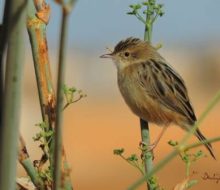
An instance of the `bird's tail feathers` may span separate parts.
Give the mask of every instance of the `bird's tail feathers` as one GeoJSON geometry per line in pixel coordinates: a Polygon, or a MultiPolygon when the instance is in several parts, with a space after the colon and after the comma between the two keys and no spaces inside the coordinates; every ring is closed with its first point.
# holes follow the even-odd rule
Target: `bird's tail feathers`
{"type": "Polygon", "coordinates": [[[213,158],[216,159],[215,154],[214,156],[212,145],[208,142],[203,142],[204,141],[207,140],[200,131],[198,128],[195,133],[196,137],[201,141],[202,141],[206,148],[207,148],[207,149],[213,158]]]}

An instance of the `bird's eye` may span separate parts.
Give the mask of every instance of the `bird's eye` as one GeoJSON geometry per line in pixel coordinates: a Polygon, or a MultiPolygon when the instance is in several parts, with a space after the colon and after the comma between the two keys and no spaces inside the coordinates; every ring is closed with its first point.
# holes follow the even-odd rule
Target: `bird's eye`
{"type": "Polygon", "coordinates": [[[124,53],[125,57],[129,57],[130,53],[128,52],[126,52],[124,53]]]}

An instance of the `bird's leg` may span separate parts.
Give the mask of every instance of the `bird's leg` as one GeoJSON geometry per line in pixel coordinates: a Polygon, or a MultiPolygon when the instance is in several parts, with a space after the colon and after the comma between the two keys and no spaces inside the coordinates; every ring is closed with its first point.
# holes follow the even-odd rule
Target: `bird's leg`
{"type": "Polygon", "coordinates": [[[161,138],[165,132],[168,127],[169,126],[164,126],[161,132],[155,141],[151,144],[147,145],[143,142],[140,143],[140,147],[144,147],[148,150],[146,151],[152,151],[158,144],[161,138]]]}

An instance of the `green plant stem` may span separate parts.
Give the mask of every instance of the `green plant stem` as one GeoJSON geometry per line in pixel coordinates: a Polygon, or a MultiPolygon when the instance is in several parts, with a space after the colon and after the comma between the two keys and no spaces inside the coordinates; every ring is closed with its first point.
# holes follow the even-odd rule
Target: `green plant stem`
{"type": "Polygon", "coordinates": [[[57,92],[56,114],[55,133],[55,147],[54,156],[55,160],[54,179],[54,190],[64,189],[64,187],[61,187],[61,179],[62,173],[61,169],[62,145],[62,115],[64,98],[63,95],[63,89],[65,73],[65,67],[66,63],[65,58],[66,51],[68,22],[68,17],[69,15],[67,11],[63,8],[62,13],[62,23],[60,37],[59,61],[58,71],[57,92]]]}
{"type": "Polygon", "coordinates": [[[134,190],[147,180],[151,179],[149,178],[151,177],[157,172],[161,169],[171,160],[177,155],[178,155],[179,151],[176,149],[173,151],[167,156],[162,160],[149,172],[144,176],[138,180],[127,189],[130,190],[134,190]]]}
{"type": "MultiPolygon", "coordinates": [[[[143,177],[138,180],[132,185],[127,189],[132,190],[134,190],[135,189],[143,183],[158,171],[161,169],[177,155],[178,155],[179,152],[184,150],[185,149],[190,149],[203,145],[203,143],[210,142],[210,143],[213,142],[220,141],[220,137],[212,138],[214,139],[209,139],[205,141],[200,141],[196,143],[186,146],[184,145],[186,141],[193,133],[192,132],[194,131],[191,131],[191,132],[185,135],[185,136],[178,147],[178,149],[175,149],[157,164],[153,169],[153,170],[143,177]]],[[[219,90],[212,100],[209,103],[207,107],[198,120],[197,124],[195,125],[200,125],[210,112],[217,104],[220,100],[220,90],[219,90]]]]}
{"type": "Polygon", "coordinates": [[[19,162],[23,167],[27,173],[33,183],[38,190],[45,190],[45,186],[44,183],[40,177],[37,170],[36,169],[33,164],[31,160],[30,159],[26,146],[25,142],[22,136],[20,134],[19,143],[19,153],[18,160],[19,162]]]}
{"type": "Polygon", "coordinates": [[[42,178],[40,178],[38,173],[33,165],[32,160],[31,162],[30,158],[28,158],[26,159],[19,163],[21,163],[21,164],[24,168],[31,180],[37,189],[41,190],[45,190],[43,181],[40,179],[42,178]]]}
{"type": "Polygon", "coordinates": [[[189,177],[190,173],[190,168],[191,164],[192,163],[188,162],[186,164],[186,177],[189,177]]]}
{"type": "MultiPolygon", "coordinates": [[[[5,49],[7,42],[9,31],[8,32],[9,24],[8,20],[10,11],[9,12],[11,1],[12,0],[9,0],[5,2],[4,13],[3,19],[3,23],[0,28],[0,101],[0,135],[1,136],[2,132],[1,132],[3,125],[2,127],[2,122],[3,104],[4,100],[3,99],[3,92],[4,84],[3,86],[4,80],[4,71],[3,61],[5,49]]],[[[1,140],[2,138],[0,137],[0,138],[1,140]]]]}
{"type": "Polygon", "coordinates": [[[139,161],[132,161],[134,162],[127,160],[129,159],[126,159],[123,155],[119,155],[121,158],[131,165],[139,170],[142,175],[145,175],[145,173],[143,169],[138,162],[139,161]]]}
{"type": "Polygon", "coordinates": [[[135,16],[145,25],[146,25],[146,22],[144,18],[138,13],[137,12],[135,16]]]}
{"type": "MultiPolygon", "coordinates": [[[[149,41],[147,42],[151,43],[152,37],[152,25],[153,25],[150,12],[149,9],[151,9],[151,5],[150,4],[147,8],[146,20],[145,27],[144,40],[149,41]]],[[[150,3],[150,0],[149,1],[150,3]]]]}
{"type": "Polygon", "coordinates": [[[79,101],[84,97],[82,96],[81,96],[75,100],[71,102],[68,102],[64,105],[63,110],[64,110],[70,105],[79,101]]]}
{"type": "Polygon", "coordinates": [[[128,188],[128,190],[134,190],[147,180],[153,175],[157,172],[159,171],[169,162],[176,156],[178,155],[180,151],[192,149],[201,146],[205,144],[203,143],[211,143],[220,141],[220,137],[216,137],[206,140],[197,142],[186,146],[181,148],[182,149],[176,149],[173,151],[167,156],[162,160],[154,167],[152,171],[143,177],[141,178],[128,188]]]}
{"type": "Polygon", "coordinates": [[[7,63],[6,70],[6,76],[5,85],[3,113],[3,123],[1,145],[2,145],[1,152],[2,157],[0,161],[0,189],[5,190],[11,190],[15,189],[16,167],[17,153],[18,149],[17,146],[19,134],[18,132],[19,130],[20,106],[21,86],[21,82],[23,74],[24,52],[24,48],[23,44],[24,40],[25,16],[25,10],[27,2],[24,0],[12,0],[10,6],[8,16],[9,16],[8,20],[10,24],[9,31],[10,29],[10,37],[8,40],[7,63]]]}
{"type": "MultiPolygon", "coordinates": [[[[150,134],[149,129],[148,122],[143,120],[140,117],[141,134],[142,139],[143,143],[147,145],[147,146],[150,145],[150,134]]],[[[153,156],[151,151],[143,151],[142,155],[143,154],[145,170],[145,174],[147,174],[151,172],[153,168],[153,156]]],[[[151,21],[151,17],[148,13],[146,16],[145,29],[144,36],[144,40],[149,42],[150,43],[151,43],[152,33],[152,26],[150,22],[151,21]]],[[[147,182],[148,190],[151,190],[150,184],[148,183],[147,182]]],[[[148,8],[149,10],[149,5],[148,8]]]]}
{"type": "MultiPolygon", "coordinates": [[[[145,171],[145,175],[149,173],[153,168],[153,157],[152,152],[147,150],[147,148],[144,150],[142,150],[142,154],[144,165],[145,171]]],[[[140,118],[141,134],[142,141],[146,146],[150,145],[150,134],[149,129],[148,122],[141,119],[140,118]]],[[[150,190],[150,186],[148,183],[148,189],[150,190]]]]}
{"type": "Polygon", "coordinates": [[[37,83],[39,97],[42,116],[43,120],[49,120],[49,119],[46,112],[46,108],[48,104],[48,101],[49,95],[53,96],[54,94],[53,86],[51,77],[49,61],[48,54],[47,46],[46,33],[46,23],[45,23],[38,18],[36,16],[36,10],[34,6],[33,1],[29,1],[28,6],[27,23],[27,27],[31,45],[33,58],[34,62],[35,72],[37,83]]]}
{"type": "MultiPolygon", "coordinates": [[[[55,95],[51,75],[49,57],[48,52],[46,32],[46,23],[44,22],[36,16],[37,13],[33,1],[29,1],[28,6],[27,22],[27,26],[32,52],[34,63],[35,72],[40,103],[42,119],[46,124],[47,128],[44,128],[46,132],[53,129],[54,117],[55,95]]],[[[48,155],[51,167],[53,170],[53,146],[49,144],[50,151],[48,155]]],[[[45,11],[44,14],[50,14],[45,11]]]]}

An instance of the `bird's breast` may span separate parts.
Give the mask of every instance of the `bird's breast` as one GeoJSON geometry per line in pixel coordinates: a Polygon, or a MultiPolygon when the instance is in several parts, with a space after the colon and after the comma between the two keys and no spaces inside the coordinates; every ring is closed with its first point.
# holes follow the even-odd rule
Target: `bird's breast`
{"type": "Polygon", "coordinates": [[[168,125],[173,122],[175,123],[175,119],[173,116],[173,111],[169,110],[162,105],[156,99],[151,96],[145,91],[144,90],[140,84],[139,80],[134,75],[133,77],[131,73],[126,75],[122,73],[118,73],[118,85],[121,93],[126,103],[130,108],[134,114],[143,119],[157,124],[160,125],[168,125]]]}
{"type": "Polygon", "coordinates": [[[135,114],[143,119],[148,119],[148,121],[150,120],[151,116],[150,111],[149,111],[153,105],[152,98],[150,98],[146,92],[143,92],[137,78],[135,77],[130,73],[131,74],[118,74],[118,85],[121,93],[126,103],[135,114]]]}

